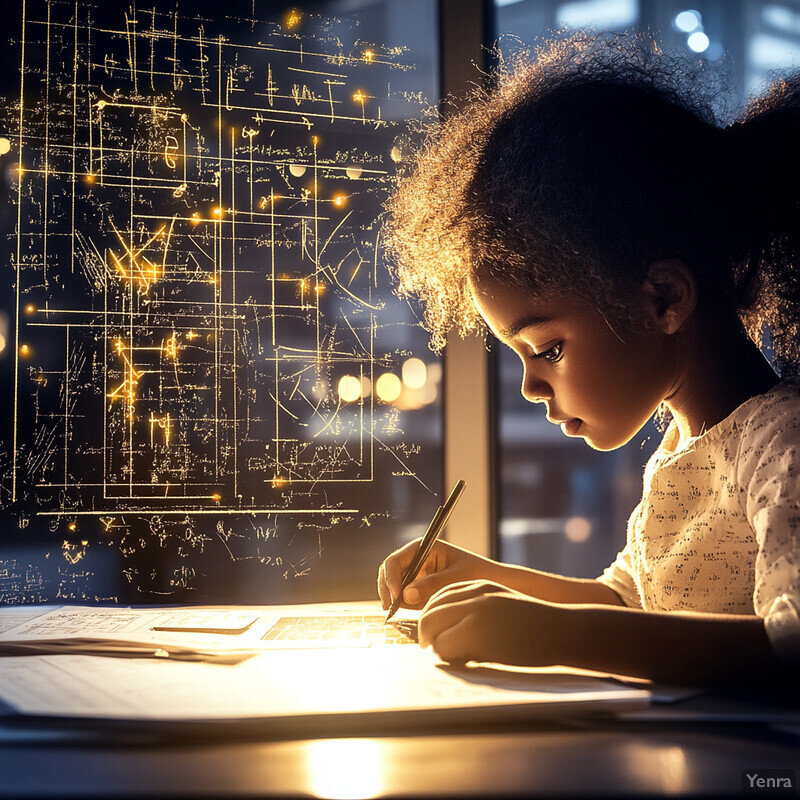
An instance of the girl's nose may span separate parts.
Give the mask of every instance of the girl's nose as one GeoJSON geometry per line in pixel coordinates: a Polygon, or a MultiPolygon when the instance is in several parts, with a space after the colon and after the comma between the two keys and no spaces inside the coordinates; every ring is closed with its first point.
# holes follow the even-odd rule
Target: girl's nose
{"type": "Polygon", "coordinates": [[[535,370],[526,364],[524,370],[521,391],[522,396],[529,402],[533,403],[546,401],[553,397],[553,393],[551,388],[547,382],[543,380],[535,374],[535,370]]]}

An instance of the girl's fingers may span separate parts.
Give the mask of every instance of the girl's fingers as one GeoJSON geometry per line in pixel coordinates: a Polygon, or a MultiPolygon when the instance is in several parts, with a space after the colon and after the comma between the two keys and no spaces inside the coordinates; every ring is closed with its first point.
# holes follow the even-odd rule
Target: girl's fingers
{"type": "Polygon", "coordinates": [[[441,589],[431,596],[426,607],[426,612],[433,609],[450,604],[464,601],[488,594],[502,592],[511,593],[509,589],[499,584],[485,581],[472,581],[453,582],[441,589]]]}
{"type": "Polygon", "coordinates": [[[534,666],[568,663],[564,658],[568,650],[566,632],[569,628],[569,621],[564,615],[564,607],[533,600],[495,584],[463,585],[454,593],[446,593],[450,601],[433,607],[430,603],[421,615],[418,629],[420,646],[430,646],[439,657],[452,663],[463,663],[470,660],[487,661],[534,666]]]}
{"type": "Polygon", "coordinates": [[[396,551],[385,560],[382,565],[382,569],[384,569],[385,583],[392,598],[397,597],[401,591],[402,583],[402,577],[405,570],[411,562],[419,544],[419,540],[415,540],[396,551]]]}
{"type": "Polygon", "coordinates": [[[449,663],[463,664],[471,660],[480,660],[480,656],[476,646],[476,633],[473,614],[462,611],[462,615],[457,622],[441,631],[431,643],[432,648],[438,657],[449,663]]]}
{"type": "Polygon", "coordinates": [[[474,601],[473,597],[462,600],[452,602],[434,607],[427,606],[420,618],[418,628],[419,644],[424,647],[432,645],[444,631],[457,625],[473,610],[471,606],[474,601]]]}
{"type": "Polygon", "coordinates": [[[391,604],[391,596],[386,581],[384,564],[381,565],[378,571],[377,585],[378,595],[380,597],[382,608],[387,611],[391,604]]]}
{"type": "Polygon", "coordinates": [[[452,587],[463,585],[462,583],[450,583],[451,575],[450,570],[446,569],[441,571],[434,571],[422,570],[418,578],[406,587],[404,594],[404,600],[407,605],[413,608],[422,608],[440,594],[448,593],[452,587]]]}

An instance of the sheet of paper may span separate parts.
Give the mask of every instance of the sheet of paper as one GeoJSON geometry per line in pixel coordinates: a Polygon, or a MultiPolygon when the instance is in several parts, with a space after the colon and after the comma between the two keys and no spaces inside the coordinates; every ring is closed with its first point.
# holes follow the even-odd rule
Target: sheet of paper
{"type": "Polygon", "coordinates": [[[374,635],[367,635],[366,624],[363,636],[353,637],[352,632],[340,639],[331,633],[312,635],[305,640],[270,639],[270,631],[279,619],[301,615],[319,620],[332,617],[331,631],[335,630],[334,618],[347,616],[364,617],[378,621],[371,628],[382,627],[384,616],[377,603],[360,603],[344,604],[314,604],[307,606],[275,606],[248,608],[190,607],[166,609],[160,608],[93,607],[66,606],[9,616],[5,629],[0,632],[0,652],[22,652],[22,644],[27,652],[49,652],[80,651],[91,654],[137,652],[154,654],[161,648],[172,657],[227,653],[230,661],[239,654],[275,649],[366,648],[379,643],[374,635]]]}
{"type": "Polygon", "coordinates": [[[626,688],[614,682],[581,676],[481,667],[454,670],[440,666],[430,651],[410,646],[360,650],[280,651],[265,653],[234,666],[140,659],[114,659],[76,655],[9,657],[0,659],[0,697],[19,713],[130,719],[173,720],[287,718],[340,714],[465,709],[524,709],[538,716],[557,706],[622,710],[646,706],[650,695],[645,691],[626,688]]]}
{"type": "Polygon", "coordinates": [[[6,606],[0,608],[0,634],[29,622],[42,615],[52,610],[53,606],[6,606]]]}
{"type": "Polygon", "coordinates": [[[89,654],[116,655],[166,656],[194,660],[208,660],[232,663],[248,657],[261,648],[259,642],[264,629],[274,621],[268,610],[212,608],[136,609],[120,607],[91,607],[63,606],[27,620],[0,633],[0,653],[13,654],[80,652],[89,654]]]}
{"type": "Polygon", "coordinates": [[[36,641],[74,638],[100,638],[124,641],[140,640],[143,634],[150,639],[153,631],[172,631],[227,633],[238,633],[246,630],[260,615],[252,611],[209,609],[134,609],[122,607],[98,607],[64,606],[25,620],[13,628],[7,629],[0,634],[0,641],[36,641]]]}

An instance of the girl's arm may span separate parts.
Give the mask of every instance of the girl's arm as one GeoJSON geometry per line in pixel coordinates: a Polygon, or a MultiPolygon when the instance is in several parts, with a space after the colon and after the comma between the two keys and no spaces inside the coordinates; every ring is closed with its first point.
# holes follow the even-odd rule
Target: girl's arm
{"type": "Polygon", "coordinates": [[[647,612],[639,609],[584,606],[566,610],[565,623],[571,634],[564,642],[566,663],[591,669],[651,679],[658,682],[707,686],[728,686],[749,683],[755,687],[767,688],[770,681],[786,677],[788,671],[772,650],[762,619],[758,616],[687,612],[647,612]]]}
{"type": "MultiPolygon", "coordinates": [[[[526,595],[554,603],[570,603],[624,605],[615,591],[595,580],[562,577],[519,566],[507,565],[471,552],[446,542],[439,541],[434,546],[417,579],[407,587],[403,603],[404,607],[421,608],[438,591],[454,584],[477,580],[490,581],[526,595]]],[[[380,567],[377,580],[378,590],[384,609],[388,608],[401,589],[403,573],[416,552],[419,540],[415,540],[390,555],[380,567]]]]}
{"type": "Polygon", "coordinates": [[[473,582],[456,585],[434,597],[420,617],[420,644],[431,645],[441,659],[453,662],[475,660],[534,666],[562,665],[651,679],[659,682],[717,687],[755,681],[761,686],[789,674],[772,651],[762,620],[757,616],[675,612],[659,613],[606,605],[569,605],[532,599],[492,584],[473,582]]]}
{"type": "Polygon", "coordinates": [[[599,605],[624,606],[623,602],[614,590],[595,579],[574,578],[542,572],[530,568],[501,564],[497,564],[502,570],[498,582],[504,586],[537,599],[552,603],[565,604],[595,604],[599,605]]]}

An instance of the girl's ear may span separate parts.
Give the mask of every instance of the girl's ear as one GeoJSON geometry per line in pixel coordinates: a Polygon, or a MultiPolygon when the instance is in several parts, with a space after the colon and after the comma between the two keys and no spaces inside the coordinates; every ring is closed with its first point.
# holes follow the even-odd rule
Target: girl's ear
{"type": "Polygon", "coordinates": [[[697,284],[693,274],[682,261],[671,259],[654,262],[649,268],[647,277],[642,286],[646,312],[652,327],[665,334],[673,334],[680,331],[697,306],[698,297],[697,284]]]}

